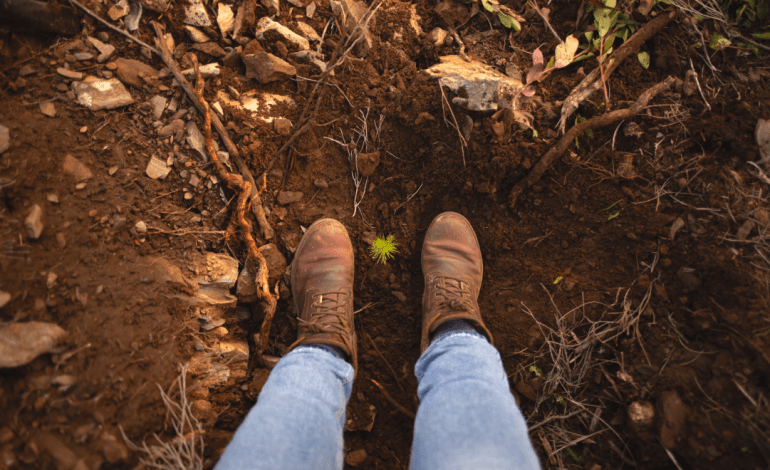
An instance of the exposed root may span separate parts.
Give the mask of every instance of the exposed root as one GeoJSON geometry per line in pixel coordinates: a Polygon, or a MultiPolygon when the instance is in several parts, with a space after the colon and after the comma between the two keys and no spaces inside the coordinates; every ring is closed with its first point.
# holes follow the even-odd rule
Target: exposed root
{"type": "Polygon", "coordinates": [[[400,404],[387,392],[383,386],[373,379],[369,379],[373,384],[378,387],[384,398],[390,403],[399,411],[409,417],[415,420],[416,416],[415,413],[406,408],[400,404]]]}
{"type": "Polygon", "coordinates": [[[189,364],[181,365],[180,374],[167,393],[158,385],[161,396],[174,431],[175,437],[167,441],[162,441],[157,434],[152,434],[157,444],[148,445],[146,441],[142,442],[141,446],[134,444],[126,435],[122,427],[120,429],[124,440],[129,448],[140,455],[139,460],[146,468],[164,470],[202,470],[204,451],[203,430],[200,423],[191,412],[191,405],[187,398],[187,387],[186,380],[189,364]],[[179,390],[179,401],[174,401],[170,396],[175,384],[179,390]]]}
{"type": "Polygon", "coordinates": [[[587,129],[597,129],[611,124],[615,122],[633,117],[644,109],[652,98],[664,90],[668,89],[674,82],[674,78],[669,78],[645,91],[632,106],[626,109],[613,111],[603,115],[579,123],[572,127],[539,161],[525,178],[517,183],[511,191],[509,198],[509,206],[513,208],[522,193],[540,179],[543,174],[555,163],[564,151],[571,145],[575,138],[582,134],[587,129]]]}

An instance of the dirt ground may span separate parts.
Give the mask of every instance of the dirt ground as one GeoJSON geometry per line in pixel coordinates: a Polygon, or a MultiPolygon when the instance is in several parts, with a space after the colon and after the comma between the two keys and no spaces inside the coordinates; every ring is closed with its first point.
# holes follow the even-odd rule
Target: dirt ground
{"type": "MultiPolygon", "coordinates": [[[[436,45],[428,33],[445,25],[434,10],[436,3],[384,0],[371,27],[373,45],[363,58],[351,55],[334,72],[314,124],[270,170],[262,202],[275,235],[268,241],[251,219],[258,245],[273,243],[270,277],[280,294],[266,354],[280,358],[296,338],[296,315],[284,274],[305,228],[320,217],[334,217],[347,227],[356,251],[356,315],[360,368],[348,410],[345,452],[365,450],[364,460],[348,459],[347,469],[407,469],[414,421],[385,398],[374,380],[400,405],[414,412],[418,406],[413,368],[419,356],[422,283],[419,256],[424,232],[435,215],[452,209],[469,218],[479,237],[486,268],[480,303],[544,467],[585,469],[768,468],[770,339],[767,177],[747,162],[760,160],[754,130],[758,120],[770,117],[768,61],[736,48],[709,52],[717,73],[710,70],[681,14],[642,46],[653,63],[647,70],[631,57],[607,80],[613,110],[625,107],[652,85],[695,68],[702,91],[687,96],[679,86],[660,94],[637,118],[581,136],[556,164],[510,208],[509,191],[560,137],[554,129],[562,102],[597,61],[586,61],[555,72],[536,85],[538,94],[528,104],[538,136],[515,125],[510,135],[498,138],[491,113],[450,106],[458,123],[473,122],[464,151],[436,80],[423,72],[442,56],[459,53],[457,42],[436,45]],[[343,140],[364,128],[381,158],[372,175],[356,189],[343,140]],[[400,245],[395,260],[379,265],[367,253],[372,238],[390,233],[400,245]],[[299,201],[281,205],[281,191],[303,192],[299,201]]],[[[83,32],[74,36],[41,35],[4,25],[0,32],[0,123],[10,129],[10,148],[0,155],[0,288],[11,297],[0,309],[1,325],[34,321],[54,323],[67,331],[62,342],[25,365],[0,371],[0,468],[140,468],[147,455],[124,441],[154,443],[203,442],[202,468],[211,468],[257,398],[270,370],[253,357],[265,306],[226,281],[224,300],[203,302],[192,283],[220,282],[216,253],[244,263],[245,249],[237,238],[226,238],[233,196],[172,121],[204,123],[160,59],[81,13],[83,32]],[[158,73],[128,87],[134,103],[111,110],[89,111],[71,95],[71,80],[56,71],[64,67],[109,79],[118,58],[142,61],[158,73]],[[161,390],[177,401],[185,398],[202,427],[178,430],[161,390]],[[98,54],[86,37],[96,37],[117,48],[107,62],[74,58],[75,53],[98,54]],[[43,234],[30,239],[24,222],[36,204],[43,210],[43,234]],[[145,171],[152,156],[171,164],[167,177],[153,180],[145,171]],[[149,100],[157,95],[175,105],[156,118],[149,100]],[[178,378],[186,363],[186,396],[180,398],[178,378]],[[53,118],[41,113],[48,102],[56,106],[53,118]]],[[[206,81],[205,98],[222,105],[222,119],[254,176],[260,175],[294,130],[314,83],[289,78],[265,84],[245,77],[242,60],[218,58],[196,49],[184,29],[182,3],[160,13],[146,10],[135,36],[153,45],[152,19],[207,64],[218,60],[222,74],[206,81]],[[259,102],[253,114],[230,102],[228,87],[259,102]],[[279,117],[295,123],[287,132],[279,117]]],[[[526,75],[534,48],[552,51],[558,42],[535,14],[511,37],[494,17],[479,14],[457,29],[469,56],[505,72],[512,64],[526,75]]],[[[326,34],[321,50],[328,60],[340,38],[328,0],[321,0],[311,19],[304,9],[285,2],[274,19],[294,30],[299,20],[326,34]]],[[[580,2],[552,1],[550,22],[562,38],[573,32],[580,2]]],[[[590,118],[606,112],[601,91],[577,109],[578,117],[590,118]]],[[[203,31],[222,47],[237,47],[214,27],[203,31]]],[[[279,55],[284,44],[264,39],[255,46],[279,55]]],[[[113,3],[84,2],[104,19],[113,3]]],[[[513,1],[510,8],[523,13],[526,1],[513,1]]],[[[271,13],[257,3],[256,20],[271,13]]],[[[253,44],[253,28],[244,34],[253,44]]]]}

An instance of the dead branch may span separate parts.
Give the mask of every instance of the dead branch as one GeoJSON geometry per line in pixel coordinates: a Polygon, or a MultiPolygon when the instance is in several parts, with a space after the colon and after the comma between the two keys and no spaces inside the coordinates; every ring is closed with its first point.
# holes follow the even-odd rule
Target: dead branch
{"type": "Polygon", "coordinates": [[[414,420],[416,417],[415,413],[406,408],[400,404],[385,390],[383,386],[373,379],[369,379],[372,383],[378,387],[384,398],[396,408],[396,409],[414,420]]]}
{"type": "MultiPolygon", "coordinates": [[[[255,183],[244,177],[240,179],[229,173],[214,150],[211,130],[212,118],[216,118],[203,96],[204,81],[200,74],[197,58],[193,53],[189,55],[192,62],[197,79],[197,83],[195,88],[183,77],[162,38],[162,31],[159,23],[153,22],[157,37],[156,42],[166,63],[175,75],[179,72],[177,78],[205,118],[203,127],[206,144],[206,151],[220,179],[226,183],[230,189],[239,194],[236,208],[232,214],[232,222],[240,228],[248,259],[257,269],[255,281],[259,297],[267,303],[266,314],[261,327],[260,343],[257,347],[257,358],[261,361],[262,352],[267,348],[270,327],[277,303],[277,299],[270,291],[268,281],[268,273],[266,261],[258,249],[251,232],[251,228],[244,215],[251,201],[251,194],[258,194],[255,183]]],[[[228,142],[236,150],[223,126],[223,141],[228,142]]]]}
{"type": "Polygon", "coordinates": [[[565,134],[566,122],[583,101],[589,98],[592,94],[603,86],[602,77],[605,81],[623,60],[633,53],[637,52],[641,45],[658,32],[675,16],[676,12],[672,11],[660,15],[643,26],[632,36],[626,41],[605,61],[607,67],[598,67],[582,80],[573,90],[564,102],[558,127],[560,133],[565,134]]]}
{"type": "Polygon", "coordinates": [[[161,55],[159,51],[127,32],[120,29],[109,23],[105,20],[100,17],[95,13],[76,0],[69,0],[72,4],[78,7],[101,23],[106,26],[110,29],[123,35],[145,48],[156,54],[161,55]]]}
{"type": "Polygon", "coordinates": [[[540,179],[543,174],[550,168],[575,139],[587,129],[597,129],[621,120],[628,119],[636,115],[644,109],[652,98],[664,90],[668,89],[676,81],[672,76],[645,91],[632,106],[626,109],[618,110],[581,122],[572,127],[539,161],[525,178],[517,183],[510,192],[509,205],[512,209],[522,193],[540,179]]]}
{"type": "Polygon", "coordinates": [[[402,391],[404,391],[403,385],[402,385],[400,380],[394,370],[390,364],[382,354],[379,350],[376,344],[368,334],[364,333],[367,338],[374,348],[376,352],[386,365],[402,391]]]}

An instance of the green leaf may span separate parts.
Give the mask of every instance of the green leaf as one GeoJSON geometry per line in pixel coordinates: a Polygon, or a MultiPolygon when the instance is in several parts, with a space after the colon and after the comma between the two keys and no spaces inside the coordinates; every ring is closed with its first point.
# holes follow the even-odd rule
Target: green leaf
{"type": "Polygon", "coordinates": [[[576,63],[590,58],[595,56],[595,54],[591,52],[580,56],[574,59],[572,63],[576,63]]]}
{"type": "Polygon", "coordinates": [[[560,277],[557,277],[555,281],[554,280],[553,284],[558,284],[563,278],[563,276],[558,276],[560,277]]]}
{"type": "Polygon", "coordinates": [[[715,50],[718,50],[731,45],[730,41],[722,35],[718,33],[712,33],[709,43],[709,47],[715,50]]]}
{"type": "Polygon", "coordinates": [[[494,13],[495,12],[496,12],[495,8],[490,4],[489,0],[481,0],[482,5],[486,11],[494,13]]]}
{"type": "Polygon", "coordinates": [[[752,34],[752,37],[756,38],[754,39],[766,40],[770,40],[770,32],[765,32],[763,33],[758,33],[752,34]]]}
{"type": "Polygon", "coordinates": [[[615,33],[613,33],[608,35],[604,41],[604,50],[605,52],[610,49],[614,42],[616,36],[615,33]]]}
{"type": "Polygon", "coordinates": [[[589,42],[592,41],[594,31],[589,31],[585,33],[584,32],[585,36],[589,42]]]}
{"type": "Polygon", "coordinates": [[[616,0],[603,0],[602,4],[603,3],[606,6],[610,8],[615,8],[616,6],[616,0]]]}
{"type": "Polygon", "coordinates": [[[551,58],[545,68],[545,70],[548,70],[554,68],[555,62],[555,57],[551,57],[551,58]]]}
{"type": "Polygon", "coordinates": [[[592,139],[593,137],[593,133],[592,129],[586,129],[585,134],[590,138],[588,139],[592,139]]]}
{"type": "Polygon", "coordinates": [[[620,214],[619,210],[618,212],[609,215],[607,221],[611,221],[612,220],[620,215],[620,214]]]}
{"type": "Polygon", "coordinates": [[[650,65],[650,57],[648,53],[646,52],[641,52],[637,54],[637,57],[641,65],[646,69],[648,69],[650,65]]]}
{"type": "Polygon", "coordinates": [[[597,32],[600,37],[604,37],[609,31],[612,26],[611,10],[606,8],[601,9],[594,10],[594,22],[597,29],[597,32]]]}
{"type": "Polygon", "coordinates": [[[498,11],[498,17],[502,25],[507,28],[512,29],[516,31],[520,31],[521,27],[520,23],[514,18],[510,16],[504,14],[498,11]]]}
{"type": "Polygon", "coordinates": [[[580,41],[572,35],[569,35],[564,42],[557,46],[555,52],[555,59],[554,68],[562,68],[572,63],[580,41]]]}

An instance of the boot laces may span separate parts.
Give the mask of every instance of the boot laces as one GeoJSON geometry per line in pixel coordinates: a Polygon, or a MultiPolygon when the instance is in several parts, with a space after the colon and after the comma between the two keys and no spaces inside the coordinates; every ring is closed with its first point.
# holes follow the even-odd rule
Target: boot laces
{"type": "Polygon", "coordinates": [[[348,294],[344,292],[329,292],[327,293],[313,295],[313,302],[311,306],[311,314],[306,326],[309,333],[327,333],[338,334],[345,338],[349,332],[349,328],[347,316],[348,294]]]}
{"type": "Polygon", "coordinates": [[[437,278],[434,286],[437,290],[435,293],[434,307],[441,310],[450,311],[461,311],[474,312],[474,307],[472,301],[472,296],[469,283],[463,281],[450,278],[437,278]]]}

